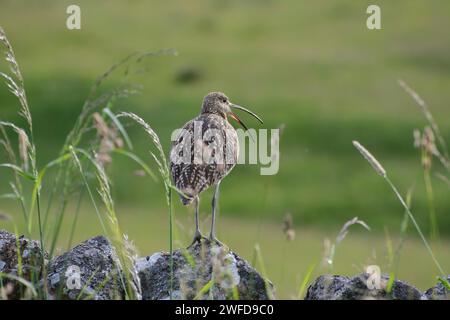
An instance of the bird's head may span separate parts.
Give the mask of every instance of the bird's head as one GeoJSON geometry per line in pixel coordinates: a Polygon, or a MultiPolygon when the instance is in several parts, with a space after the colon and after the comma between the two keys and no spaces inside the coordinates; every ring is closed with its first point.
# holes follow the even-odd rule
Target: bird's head
{"type": "Polygon", "coordinates": [[[260,117],[251,111],[243,107],[230,102],[228,98],[224,93],[220,92],[211,92],[204,97],[201,113],[203,114],[208,113],[219,115],[225,119],[229,116],[235,120],[246,130],[248,129],[246,126],[232,110],[233,109],[238,109],[243,111],[251,115],[257,119],[260,123],[264,123],[263,122],[260,117]]]}

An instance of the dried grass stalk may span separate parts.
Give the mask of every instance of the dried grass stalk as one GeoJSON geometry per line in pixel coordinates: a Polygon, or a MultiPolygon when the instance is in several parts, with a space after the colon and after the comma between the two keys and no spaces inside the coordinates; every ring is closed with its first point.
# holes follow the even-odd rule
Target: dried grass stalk
{"type": "Polygon", "coordinates": [[[353,144],[356,148],[371,165],[374,168],[377,173],[383,177],[387,177],[386,171],[383,167],[373,155],[364,147],[357,141],[353,141],[353,144]]]}

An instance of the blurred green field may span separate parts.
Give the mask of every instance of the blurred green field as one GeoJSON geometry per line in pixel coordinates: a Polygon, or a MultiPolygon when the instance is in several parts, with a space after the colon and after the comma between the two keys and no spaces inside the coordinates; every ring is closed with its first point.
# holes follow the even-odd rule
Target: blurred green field
{"type": "MultiPolygon", "coordinates": [[[[335,272],[350,274],[359,272],[375,250],[378,264],[385,258],[384,227],[394,234],[399,231],[403,212],[393,193],[353,148],[351,141],[357,139],[371,150],[383,164],[402,192],[414,185],[412,208],[420,225],[428,232],[428,213],[419,151],[413,148],[412,130],[426,125],[425,120],[419,109],[396,82],[402,78],[421,94],[428,103],[446,138],[450,138],[450,40],[450,3],[438,0],[422,1],[377,1],[382,9],[382,31],[368,31],[365,12],[370,1],[339,0],[315,2],[262,0],[242,1],[107,1],[78,1],[82,11],[82,30],[70,31],[65,28],[66,8],[72,1],[48,1],[0,0],[0,24],[8,34],[23,72],[34,121],[38,160],[41,166],[56,156],[76,118],[95,78],[111,65],[133,51],[174,48],[180,53],[175,57],[154,57],[146,65],[147,71],[134,78],[145,86],[142,95],[119,101],[116,109],[138,113],[155,128],[167,149],[171,131],[198,114],[203,96],[209,91],[222,90],[234,101],[250,108],[263,117],[267,129],[286,125],[282,138],[280,172],[274,176],[260,176],[258,166],[239,166],[222,182],[219,225],[221,238],[240,254],[251,261],[253,244],[261,244],[269,275],[278,287],[282,297],[292,297],[308,265],[320,258],[323,238],[333,238],[345,222],[356,215],[372,227],[372,232],[350,235],[338,249],[335,272]],[[295,243],[285,243],[280,225],[287,211],[293,215],[298,232],[295,243]],[[186,74],[193,74],[190,81],[184,80],[186,74]],[[279,266],[281,254],[286,262],[279,266]]],[[[118,157],[108,169],[114,182],[113,190],[122,225],[144,255],[168,246],[163,185],[133,175],[136,165],[118,157]]],[[[400,277],[425,288],[434,282],[432,264],[419,242],[411,238],[403,253],[400,277]]],[[[448,186],[433,177],[436,210],[442,241],[437,246],[445,267],[450,265],[447,237],[450,233],[450,202],[448,186]]],[[[5,86],[0,88],[0,119],[24,123],[17,115],[18,105],[5,86]]],[[[81,240],[99,231],[92,209],[86,208],[77,228],[76,239],[81,240]]],[[[130,134],[140,155],[151,161],[147,153],[149,141],[140,131],[130,128],[130,134]]],[[[175,212],[185,229],[191,227],[192,211],[176,203],[175,212]]],[[[10,201],[0,198],[0,210],[12,214],[20,226],[21,217],[10,201]]],[[[0,173],[0,192],[7,192],[9,176],[3,169],[0,173]]],[[[208,213],[211,191],[203,196],[202,213],[208,213]]],[[[123,81],[119,75],[107,82],[108,88],[123,81]]],[[[179,237],[187,244],[190,233],[179,237]]]]}

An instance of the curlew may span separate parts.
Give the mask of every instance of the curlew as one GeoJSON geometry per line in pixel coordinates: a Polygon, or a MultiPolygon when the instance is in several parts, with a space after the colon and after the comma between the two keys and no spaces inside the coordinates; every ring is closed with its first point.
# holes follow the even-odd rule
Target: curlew
{"type": "Polygon", "coordinates": [[[237,109],[247,112],[263,124],[261,119],[254,113],[244,107],[231,103],[227,96],[220,92],[211,92],[204,97],[200,115],[186,123],[176,134],[172,142],[170,154],[170,169],[173,181],[179,192],[183,205],[187,205],[193,202],[195,206],[195,224],[196,230],[192,244],[207,238],[201,234],[199,226],[199,196],[201,192],[213,185],[214,189],[212,201],[212,216],[209,240],[220,244],[215,235],[215,217],[219,194],[219,187],[222,180],[236,165],[239,153],[239,145],[237,133],[234,128],[228,121],[228,117],[234,119],[247,131],[246,126],[231,109],[237,109]]]}

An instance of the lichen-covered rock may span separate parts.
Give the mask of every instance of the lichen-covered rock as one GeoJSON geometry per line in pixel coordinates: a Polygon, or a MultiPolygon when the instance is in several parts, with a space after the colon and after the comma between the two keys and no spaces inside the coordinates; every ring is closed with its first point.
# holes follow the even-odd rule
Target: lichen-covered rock
{"type": "MultiPolygon", "coordinates": [[[[438,282],[435,286],[427,290],[426,289],[425,296],[430,300],[449,300],[450,298],[450,291],[440,282],[438,282]]],[[[446,277],[448,282],[449,281],[450,283],[450,275],[446,277]]]]}
{"type": "Polygon", "coordinates": [[[6,294],[8,299],[15,299],[24,297],[26,294],[27,288],[11,277],[19,277],[31,283],[38,283],[42,273],[42,263],[46,264],[47,253],[42,254],[42,251],[39,242],[35,240],[29,240],[23,236],[17,237],[13,234],[4,230],[0,230],[0,272],[7,275],[4,279],[2,279],[4,288],[8,288],[6,294]]]}
{"type": "Polygon", "coordinates": [[[417,288],[401,280],[395,280],[390,293],[387,292],[386,289],[389,279],[388,275],[381,275],[379,288],[368,288],[369,274],[363,273],[352,278],[338,275],[320,275],[309,287],[305,299],[308,300],[360,300],[364,299],[387,300],[417,300],[426,298],[417,288]]]}
{"type": "MultiPolygon", "coordinates": [[[[274,289],[270,281],[266,280],[244,260],[224,246],[220,246],[206,240],[194,244],[191,248],[173,251],[173,270],[172,299],[209,299],[220,300],[237,298],[254,300],[274,298],[274,289]]],[[[136,264],[140,279],[143,299],[152,300],[169,299],[171,278],[170,265],[170,253],[159,252],[147,257],[139,259],[136,264]]]]}
{"type": "Polygon", "coordinates": [[[123,299],[125,295],[123,276],[120,264],[115,251],[106,238],[101,235],[83,242],[67,252],[49,262],[47,270],[47,289],[52,299],[91,299],[98,300],[123,299]]]}
{"type": "Polygon", "coordinates": [[[337,294],[340,293],[344,286],[348,283],[349,279],[348,277],[336,275],[320,275],[309,287],[305,299],[306,300],[334,300],[338,299],[337,294]]]}

